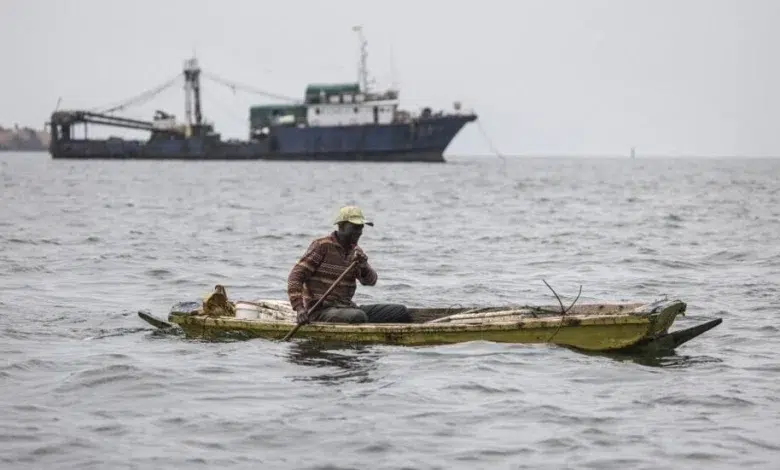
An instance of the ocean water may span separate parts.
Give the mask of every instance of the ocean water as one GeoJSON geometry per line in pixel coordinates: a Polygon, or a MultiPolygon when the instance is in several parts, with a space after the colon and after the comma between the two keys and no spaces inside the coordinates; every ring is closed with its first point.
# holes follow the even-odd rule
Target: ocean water
{"type": "Polygon", "coordinates": [[[0,385],[0,467],[7,469],[288,468],[315,469],[633,468],[780,468],[780,361],[778,357],[780,306],[780,159],[456,158],[445,164],[371,164],[52,161],[47,154],[1,153],[0,158],[0,385]],[[549,345],[506,345],[483,342],[418,348],[385,346],[324,348],[303,342],[279,343],[260,340],[208,343],[156,332],[135,315],[142,309],[164,318],[173,303],[201,298],[217,283],[226,285],[230,298],[285,298],[286,275],[312,238],[327,234],[339,205],[357,203],[377,225],[366,229],[361,244],[381,277],[376,287],[358,287],[357,300],[441,306],[556,302],[544,279],[567,301],[582,287],[581,302],[678,298],[688,303],[688,314],[675,324],[678,329],[721,316],[723,324],[667,356],[649,359],[585,354],[549,345]]]}

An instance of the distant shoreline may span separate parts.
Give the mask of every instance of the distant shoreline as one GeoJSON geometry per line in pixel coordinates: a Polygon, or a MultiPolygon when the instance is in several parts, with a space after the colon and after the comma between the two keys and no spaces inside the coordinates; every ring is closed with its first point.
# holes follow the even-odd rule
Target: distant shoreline
{"type": "Polygon", "coordinates": [[[14,126],[13,128],[7,128],[0,125],[0,151],[27,152],[43,152],[48,151],[50,138],[50,134],[44,130],[40,130],[27,127],[14,126]]]}

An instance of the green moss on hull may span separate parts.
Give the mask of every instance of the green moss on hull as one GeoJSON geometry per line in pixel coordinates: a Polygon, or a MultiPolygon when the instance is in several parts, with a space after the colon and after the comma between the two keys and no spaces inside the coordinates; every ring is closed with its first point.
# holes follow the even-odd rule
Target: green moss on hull
{"type": "MultiPolygon", "coordinates": [[[[642,316],[621,315],[560,317],[531,319],[513,322],[477,324],[371,324],[353,325],[324,323],[305,325],[298,330],[296,337],[326,341],[369,344],[374,343],[414,346],[461,343],[471,341],[486,341],[523,344],[550,343],[593,351],[619,350],[630,347],[644,339],[666,331],[679,313],[685,310],[683,309],[667,309],[657,314],[642,316]]],[[[228,317],[212,317],[181,315],[170,315],[169,320],[181,326],[188,337],[215,340],[228,338],[239,339],[261,338],[278,340],[294,327],[293,323],[244,320],[228,317]]]]}

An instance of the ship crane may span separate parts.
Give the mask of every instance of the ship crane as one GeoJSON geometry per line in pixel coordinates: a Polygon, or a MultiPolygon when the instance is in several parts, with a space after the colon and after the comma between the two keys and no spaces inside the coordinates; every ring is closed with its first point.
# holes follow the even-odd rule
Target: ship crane
{"type": "Polygon", "coordinates": [[[117,104],[86,110],[65,110],[52,112],[49,124],[53,140],[68,141],[74,139],[73,131],[76,125],[83,125],[85,139],[87,132],[88,124],[93,124],[121,128],[163,133],[169,135],[179,133],[173,129],[157,129],[154,122],[117,116],[110,114],[116,111],[122,110],[145,103],[174,85],[182,75],[178,75],[158,86],[117,104]]]}
{"type": "Polygon", "coordinates": [[[279,100],[297,103],[302,101],[290,97],[272,93],[239,83],[233,82],[201,70],[196,58],[186,60],[182,72],[159,85],[121,102],[85,110],[57,111],[53,112],[49,124],[53,139],[66,141],[73,140],[74,125],[84,125],[84,134],[86,138],[88,124],[93,124],[152,132],[152,138],[177,136],[208,135],[213,133],[213,126],[204,122],[201,101],[201,78],[205,78],[234,91],[238,90],[279,100]],[[179,83],[184,78],[185,106],[185,126],[176,124],[174,115],[158,110],[152,122],[115,116],[112,113],[145,104],[164,91],[179,83]]]}
{"type": "Polygon", "coordinates": [[[57,111],[52,114],[51,120],[51,124],[63,126],[72,126],[76,124],[97,124],[132,129],[152,131],[154,123],[145,121],[114,116],[102,113],[98,113],[87,111],[57,111]]]}
{"type": "Polygon", "coordinates": [[[165,135],[168,139],[173,136],[183,134],[175,129],[160,129],[155,127],[155,123],[146,121],[109,115],[108,114],[85,111],[57,111],[52,114],[49,124],[52,139],[56,141],[68,141],[74,139],[73,131],[75,130],[75,126],[81,124],[84,130],[84,138],[87,137],[88,124],[94,124],[120,128],[148,131],[152,132],[153,136],[161,136],[165,135]]]}

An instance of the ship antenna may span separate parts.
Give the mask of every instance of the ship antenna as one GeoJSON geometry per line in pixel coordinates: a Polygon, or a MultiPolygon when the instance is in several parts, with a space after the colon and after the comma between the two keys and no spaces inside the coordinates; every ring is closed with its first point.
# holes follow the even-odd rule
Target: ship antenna
{"type": "Polygon", "coordinates": [[[391,89],[397,92],[399,88],[397,78],[397,74],[395,64],[393,48],[391,44],[390,51],[390,67],[391,85],[391,89]]]}
{"type": "Polygon", "coordinates": [[[364,93],[368,93],[368,88],[367,51],[367,42],[363,34],[362,26],[358,25],[353,27],[353,31],[357,32],[360,42],[360,59],[358,73],[358,79],[361,89],[364,93]]]}

